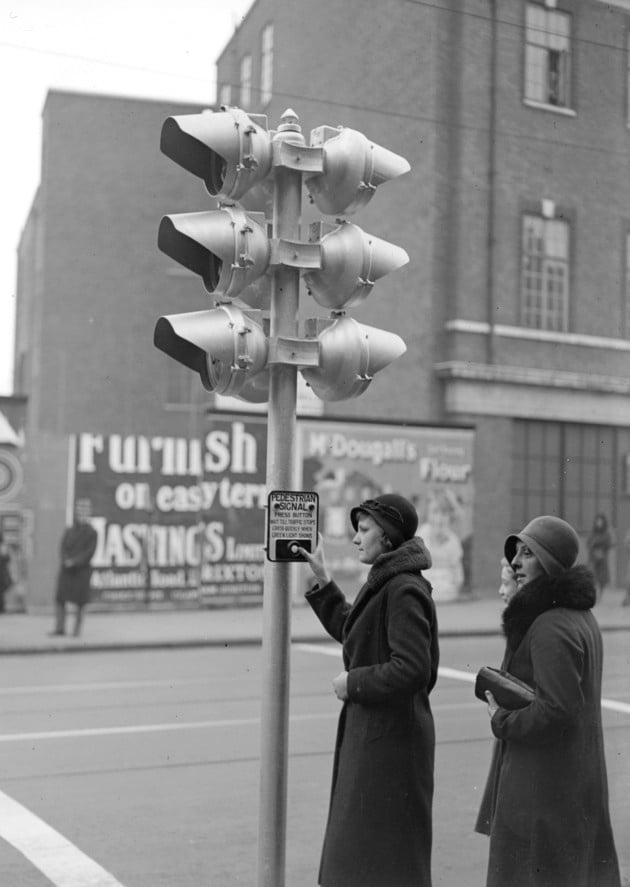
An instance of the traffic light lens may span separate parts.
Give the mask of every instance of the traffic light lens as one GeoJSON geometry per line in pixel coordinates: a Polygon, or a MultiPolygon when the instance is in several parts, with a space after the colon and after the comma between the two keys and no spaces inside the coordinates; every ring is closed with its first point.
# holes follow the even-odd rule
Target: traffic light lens
{"type": "MultiPolygon", "coordinates": [[[[207,289],[210,293],[217,288],[219,281],[223,264],[222,260],[202,243],[176,225],[171,217],[166,216],[162,220],[158,234],[158,245],[159,249],[202,278],[207,289]]],[[[195,233],[193,228],[190,233],[195,233]]]]}
{"type": "Polygon", "coordinates": [[[212,196],[216,196],[220,194],[223,188],[226,176],[227,168],[227,163],[225,159],[213,151],[210,156],[208,175],[204,177],[207,190],[212,196]]]}
{"type": "Polygon", "coordinates": [[[212,292],[218,288],[223,266],[223,262],[218,257],[212,253],[206,253],[209,260],[206,274],[202,275],[207,292],[212,292]]]}

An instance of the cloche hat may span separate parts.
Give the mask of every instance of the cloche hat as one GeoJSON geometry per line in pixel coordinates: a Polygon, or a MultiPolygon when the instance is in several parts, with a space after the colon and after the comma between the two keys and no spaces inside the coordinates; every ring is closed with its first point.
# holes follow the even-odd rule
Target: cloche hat
{"type": "Polygon", "coordinates": [[[383,494],[372,499],[366,500],[359,505],[352,508],[350,514],[351,524],[356,531],[360,513],[366,513],[379,525],[392,544],[393,548],[397,548],[403,542],[414,538],[418,525],[418,516],[415,508],[411,502],[402,496],[395,494],[383,494]]]}
{"type": "Polygon", "coordinates": [[[518,541],[523,542],[533,553],[541,564],[547,574],[552,575],[557,575],[573,566],[576,562],[579,550],[579,538],[572,526],[565,521],[557,517],[549,515],[543,515],[535,518],[528,523],[520,533],[509,536],[505,541],[504,552],[510,564],[515,555],[518,541]]]}

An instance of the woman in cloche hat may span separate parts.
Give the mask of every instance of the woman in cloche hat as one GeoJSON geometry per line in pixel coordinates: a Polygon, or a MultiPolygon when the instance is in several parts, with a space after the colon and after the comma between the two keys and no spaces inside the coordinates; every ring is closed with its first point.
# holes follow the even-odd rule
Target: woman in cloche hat
{"type": "Polygon", "coordinates": [[[324,887],[430,887],[433,777],[435,737],[429,695],[436,681],[438,661],[438,634],[431,588],[421,571],[430,568],[431,558],[421,539],[415,536],[419,519],[411,502],[399,495],[384,494],[352,508],[349,515],[360,562],[371,565],[368,578],[351,605],[328,573],[321,539],[313,555],[301,549],[318,583],[305,597],[329,634],[343,645],[344,670],[333,681],[334,691],[343,704],[338,725],[330,805],[318,881],[324,887]]]}
{"type": "Polygon", "coordinates": [[[576,564],[580,541],[574,529],[559,517],[544,515],[531,520],[520,533],[508,536],[503,551],[514,572],[517,587],[501,616],[507,644],[502,667],[535,689],[535,700],[525,707],[511,711],[498,706],[491,692],[486,693],[492,731],[496,739],[490,771],[475,830],[490,835],[487,887],[619,887],[620,876],[610,820],[601,715],[602,637],[592,610],[597,598],[594,578],[589,568],[576,564]]]}

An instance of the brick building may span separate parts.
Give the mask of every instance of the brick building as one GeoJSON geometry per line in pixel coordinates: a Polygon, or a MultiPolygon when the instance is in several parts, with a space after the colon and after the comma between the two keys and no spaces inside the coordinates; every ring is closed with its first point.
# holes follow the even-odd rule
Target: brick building
{"type": "MultiPolygon", "coordinates": [[[[360,399],[316,405],[327,419],[474,429],[473,582],[478,589],[494,587],[502,538],[535,513],[552,512],[568,518],[585,537],[596,511],[605,511],[621,538],[630,527],[630,186],[627,175],[630,114],[628,106],[630,10],[625,2],[467,2],[366,4],[360,0],[257,0],[217,62],[219,102],[266,114],[273,129],[289,106],[298,114],[304,134],[321,124],[350,126],[409,159],[412,170],[405,178],[384,186],[354,220],[365,229],[407,249],[410,265],[379,282],[370,298],[350,314],[359,320],[403,335],[408,352],[376,378],[360,399]]],[[[30,570],[33,601],[47,601],[68,490],[68,436],[82,433],[193,438],[207,429],[206,407],[219,407],[186,372],[152,347],[152,328],[158,315],[208,307],[201,283],[156,250],[157,224],[164,213],[213,208],[201,184],[159,153],[159,130],[167,115],[200,112],[199,107],[51,91],[45,105],[41,183],[20,245],[15,370],[15,391],[27,396],[24,453],[27,500],[35,512],[35,552],[30,570]]],[[[627,563],[620,544],[613,565],[618,576],[627,563]]]]}
{"type": "MultiPolygon", "coordinates": [[[[390,1],[368,6],[359,0],[324,0],[320,3],[258,0],[218,61],[218,99],[278,119],[287,105],[297,108],[305,132],[321,123],[351,126],[407,157],[413,169],[404,182],[382,188],[358,222],[406,248],[412,258],[408,267],[384,283],[356,313],[367,321],[403,334],[409,349],[365,398],[327,407],[327,414],[376,415],[419,421],[473,424],[476,430],[475,482],[478,507],[475,516],[476,557],[476,575],[486,582],[505,527],[518,527],[533,513],[552,512],[565,516],[586,536],[596,511],[604,511],[622,536],[630,527],[628,456],[630,446],[630,183],[627,175],[630,144],[630,3],[618,2],[451,0],[433,4],[390,1]]],[[[618,571],[626,564],[622,545],[618,545],[618,571]]]]}

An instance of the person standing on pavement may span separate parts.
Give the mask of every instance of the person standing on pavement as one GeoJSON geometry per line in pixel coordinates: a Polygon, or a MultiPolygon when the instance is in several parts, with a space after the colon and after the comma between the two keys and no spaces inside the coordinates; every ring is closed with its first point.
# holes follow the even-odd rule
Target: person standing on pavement
{"type": "Polygon", "coordinates": [[[587,540],[588,556],[588,561],[594,575],[597,589],[597,599],[601,600],[604,591],[610,582],[609,552],[615,543],[614,536],[609,526],[607,516],[599,512],[594,519],[593,526],[587,540]]]}
{"type": "Polygon", "coordinates": [[[11,556],[7,545],[4,540],[3,534],[0,530],[0,613],[5,613],[5,596],[7,592],[13,585],[13,579],[11,571],[11,556]]]}
{"type": "Polygon", "coordinates": [[[625,585],[626,589],[625,594],[621,602],[621,606],[630,606],[630,531],[628,531],[624,541],[624,546],[626,550],[628,559],[626,569],[625,585]]]}
{"type": "Polygon", "coordinates": [[[55,601],[55,627],[51,635],[65,635],[66,605],[69,601],[75,608],[74,636],[79,637],[83,622],[84,609],[90,598],[91,561],[95,552],[97,541],[97,534],[89,522],[90,512],[90,504],[85,499],[76,502],[74,524],[67,528],[63,535],[60,548],[60,565],[57,582],[55,601]]]}
{"type": "Polygon", "coordinates": [[[342,644],[344,669],[333,681],[333,689],[342,704],[335,747],[330,804],[318,880],[321,887],[431,887],[432,810],[435,736],[429,695],[436,682],[439,655],[437,621],[430,585],[421,572],[431,566],[431,556],[416,533],[418,518],[412,503],[400,495],[384,494],[353,507],[349,515],[360,562],[371,566],[366,581],[351,604],[329,574],[325,559],[322,537],[314,554],[300,549],[319,584],[305,594],[308,602],[328,633],[342,644]]]}
{"type": "Polygon", "coordinates": [[[517,590],[503,612],[502,621],[507,643],[502,667],[535,689],[535,700],[524,708],[511,711],[498,706],[491,692],[486,693],[492,733],[496,738],[490,771],[475,830],[490,836],[487,887],[620,887],[620,875],[610,819],[601,712],[602,636],[592,611],[597,597],[591,569],[576,563],[579,547],[578,535],[569,524],[553,515],[534,518],[520,533],[507,537],[504,554],[514,570],[517,590]]]}

